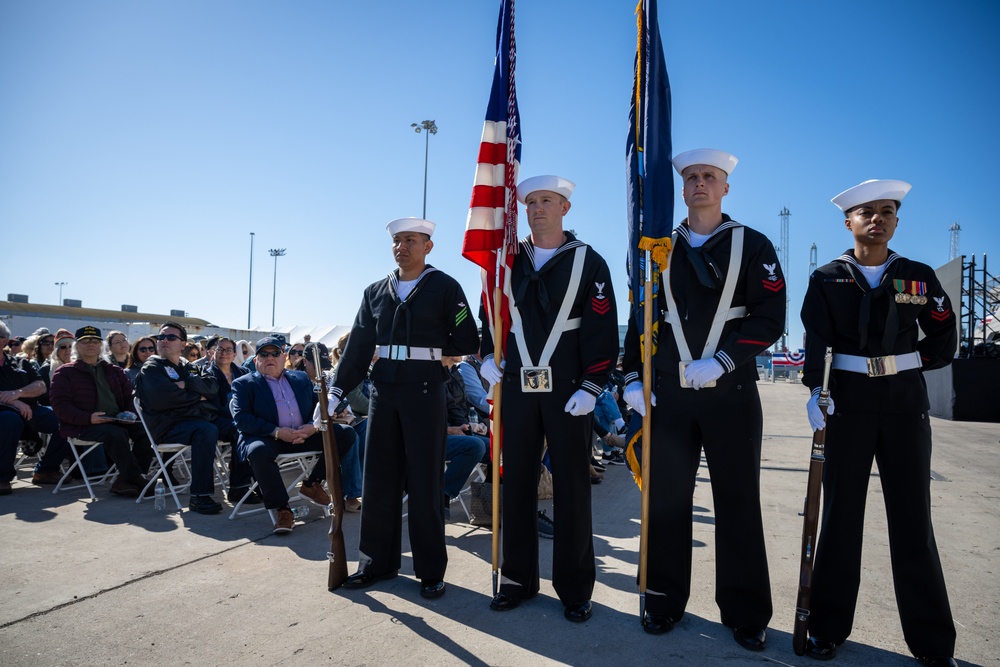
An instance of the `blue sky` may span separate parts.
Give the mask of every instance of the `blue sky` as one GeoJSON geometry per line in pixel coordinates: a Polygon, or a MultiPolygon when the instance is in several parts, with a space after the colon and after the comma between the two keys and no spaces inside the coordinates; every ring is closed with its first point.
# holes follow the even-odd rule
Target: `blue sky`
{"type": "MultiPolygon", "coordinates": [[[[276,326],[352,322],[363,288],[393,269],[385,223],[396,217],[422,214],[425,137],[409,124],[433,118],[441,131],[430,138],[427,216],[439,225],[430,262],[459,279],[473,300],[479,289],[478,269],[459,255],[491,77],[498,0],[355,3],[327,1],[2,1],[0,7],[0,220],[8,239],[0,264],[0,292],[29,294],[33,304],[58,301],[57,281],[67,281],[62,295],[101,309],[134,304],[147,313],[181,309],[222,326],[246,326],[251,232],[255,232],[252,325],[270,326],[274,265],[267,248],[287,248],[277,267],[276,326]]],[[[676,152],[705,146],[725,149],[740,157],[723,210],[779,242],[779,210],[790,208],[790,342],[802,339],[798,317],[813,242],[822,265],[851,245],[831,196],[868,178],[899,178],[913,183],[892,249],[936,267],[948,261],[950,224],[960,223],[962,254],[991,253],[994,274],[1000,267],[1000,232],[991,209],[996,166],[1000,11],[994,2],[719,1],[702,3],[660,1],[660,24],[673,94],[673,139],[676,152]]],[[[524,146],[521,177],[554,172],[578,183],[566,224],[605,256],[612,268],[621,321],[626,319],[624,147],[635,44],[634,1],[517,0],[517,80],[524,146]]],[[[686,213],[679,200],[675,220],[686,213]]]]}

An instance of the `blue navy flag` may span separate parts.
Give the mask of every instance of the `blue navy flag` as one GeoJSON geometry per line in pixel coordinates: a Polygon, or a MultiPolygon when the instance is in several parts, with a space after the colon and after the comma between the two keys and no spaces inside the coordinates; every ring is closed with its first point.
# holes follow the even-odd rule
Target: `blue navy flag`
{"type": "MultiPolygon", "coordinates": [[[[642,344],[648,334],[651,338],[653,354],[657,346],[659,317],[657,302],[661,271],[666,265],[671,247],[670,236],[673,224],[674,184],[672,171],[671,108],[669,82],[660,38],[655,0],[640,0],[636,10],[638,36],[626,147],[627,159],[628,211],[628,249],[627,268],[629,276],[631,315],[635,317],[642,344]],[[648,249],[652,259],[652,294],[648,295],[644,291],[645,253],[648,249]],[[644,305],[647,298],[652,302],[653,314],[649,333],[645,331],[644,305]]],[[[636,414],[630,427],[626,457],[637,483],[641,486],[641,419],[635,420],[636,414]]]]}
{"type": "MultiPolygon", "coordinates": [[[[656,0],[640,0],[636,10],[638,36],[626,147],[627,159],[628,212],[628,270],[632,313],[640,327],[640,334],[644,336],[642,315],[645,249],[653,251],[654,297],[660,270],[665,267],[673,224],[674,186],[672,167],[671,118],[671,102],[669,84],[657,19],[656,0]]],[[[654,313],[654,346],[656,341],[655,324],[658,319],[654,313]]]]}

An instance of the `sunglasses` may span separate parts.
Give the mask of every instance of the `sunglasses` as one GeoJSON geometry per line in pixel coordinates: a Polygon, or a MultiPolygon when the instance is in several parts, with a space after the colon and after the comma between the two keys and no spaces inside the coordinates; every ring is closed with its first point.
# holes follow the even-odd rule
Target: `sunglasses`
{"type": "Polygon", "coordinates": [[[182,340],[180,336],[172,334],[160,334],[155,337],[159,341],[168,341],[172,342],[182,340]]]}
{"type": "Polygon", "coordinates": [[[257,352],[257,356],[264,358],[276,358],[281,356],[282,352],[278,350],[270,351],[261,351],[257,352]]]}
{"type": "Polygon", "coordinates": [[[138,352],[154,352],[155,350],[155,346],[141,346],[136,348],[138,352]]]}
{"type": "Polygon", "coordinates": [[[72,348],[72,344],[67,344],[69,345],[59,345],[57,349],[62,350],[68,350],[72,348]]]}
{"type": "Polygon", "coordinates": [[[43,341],[39,341],[38,345],[41,346],[53,346],[54,344],[54,340],[41,340],[43,341]]]}
{"type": "Polygon", "coordinates": [[[287,353],[291,356],[301,356],[305,353],[301,350],[296,350],[292,349],[287,353]]]}

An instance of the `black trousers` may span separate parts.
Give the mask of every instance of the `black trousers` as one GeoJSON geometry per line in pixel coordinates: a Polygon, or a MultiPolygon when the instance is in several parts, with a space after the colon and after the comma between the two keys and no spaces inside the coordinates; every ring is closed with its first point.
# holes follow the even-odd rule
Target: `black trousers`
{"type": "Polygon", "coordinates": [[[579,388],[575,381],[560,381],[558,369],[554,369],[555,387],[552,393],[521,393],[519,377],[512,374],[504,375],[502,402],[503,440],[503,512],[502,535],[503,557],[500,591],[530,597],[539,591],[539,565],[537,515],[538,503],[537,493],[543,442],[547,442],[552,469],[555,522],[553,553],[553,586],[560,600],[567,605],[589,600],[592,596],[596,574],[592,527],[590,467],[593,415],[574,417],[564,411],[570,396],[579,388]]]}
{"type": "Polygon", "coordinates": [[[121,478],[129,483],[146,484],[142,475],[149,471],[151,462],[154,457],[149,439],[142,425],[138,422],[134,424],[108,423],[88,426],[81,432],[80,439],[103,442],[106,456],[117,466],[121,478]]]}
{"type": "Polygon", "coordinates": [[[823,485],[824,489],[822,523],[814,568],[809,633],[825,640],[843,642],[852,630],[860,581],[865,507],[873,459],[877,462],[885,503],[894,587],[904,637],[911,651],[918,656],[953,656],[956,634],[931,521],[930,475],[931,431],[926,413],[906,414],[859,413],[839,410],[828,418],[823,485]]]}
{"type": "Polygon", "coordinates": [[[677,621],[683,615],[691,590],[693,495],[702,449],[708,465],[715,512],[716,572],[716,598],[723,624],[730,626],[766,627],[773,613],[761,513],[759,480],[762,430],[762,412],[755,382],[723,376],[716,387],[697,390],[680,387],[677,375],[659,374],[656,384],[657,405],[652,410],[649,499],[649,538],[646,607],[650,613],[666,615],[677,621]]]}
{"type": "Polygon", "coordinates": [[[377,576],[398,570],[401,564],[402,495],[408,493],[408,526],[415,576],[422,580],[443,580],[447,564],[444,528],[443,478],[446,431],[446,398],[444,384],[440,382],[388,383],[376,383],[377,394],[371,398],[366,443],[359,552],[359,569],[377,576]]]}

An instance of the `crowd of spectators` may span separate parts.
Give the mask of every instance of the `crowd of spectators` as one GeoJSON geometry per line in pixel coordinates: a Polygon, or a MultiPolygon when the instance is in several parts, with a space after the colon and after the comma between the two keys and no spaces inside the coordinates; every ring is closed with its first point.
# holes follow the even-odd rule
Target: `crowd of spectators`
{"type": "MultiPolygon", "coordinates": [[[[209,514],[220,512],[223,506],[214,498],[216,444],[230,446],[227,500],[233,504],[264,504],[275,520],[275,533],[289,532],[293,523],[284,487],[276,483],[274,458],[278,453],[323,447],[311,421],[316,356],[329,383],[350,337],[345,333],[333,348],[306,340],[289,343],[276,334],[257,342],[217,336],[192,340],[178,323],[166,323],[156,335],[143,336],[130,343],[126,334],[116,330],[104,334],[89,325],[76,331],[40,329],[25,337],[14,337],[3,322],[0,326],[0,495],[11,494],[17,454],[39,457],[30,481],[41,486],[58,483],[72,459],[69,437],[104,443],[84,460],[84,471],[73,471],[75,476],[102,472],[114,464],[118,472],[110,493],[133,498],[152,489],[148,482],[153,454],[148,436],[133,414],[133,398],[137,396],[155,440],[191,444],[189,510],[209,514]],[[287,383],[288,401],[283,401],[277,383],[287,383]],[[258,490],[248,495],[256,478],[258,490]]],[[[449,372],[445,485],[445,509],[460,494],[476,465],[490,473],[489,391],[479,372],[480,360],[472,355],[441,360],[449,372]]],[[[360,512],[368,408],[375,389],[368,378],[348,394],[334,417],[346,511],[360,512]]],[[[621,464],[627,408],[614,375],[597,402],[594,421],[595,447],[591,465],[591,482],[599,483],[607,465],[621,464]]],[[[322,485],[324,470],[321,462],[299,491],[323,505],[330,501],[322,485]]],[[[551,535],[551,520],[544,531],[551,535]]]]}

